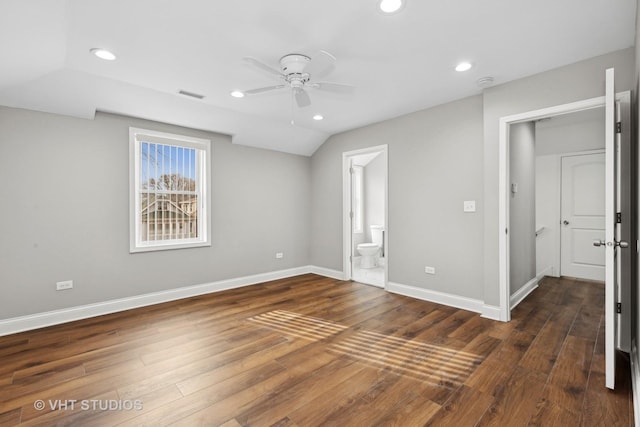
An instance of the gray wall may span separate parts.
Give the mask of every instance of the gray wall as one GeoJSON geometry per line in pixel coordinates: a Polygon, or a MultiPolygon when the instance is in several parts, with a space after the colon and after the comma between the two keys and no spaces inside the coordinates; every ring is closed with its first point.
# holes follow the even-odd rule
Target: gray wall
{"type": "Polygon", "coordinates": [[[482,285],[478,278],[482,276],[483,243],[482,161],[482,97],[475,96],[333,136],[312,156],[312,207],[311,264],[342,271],[342,152],[388,143],[389,185],[388,239],[389,247],[389,281],[482,300],[482,285]],[[477,200],[477,213],[463,213],[464,200],[477,200]],[[424,274],[424,266],[436,267],[436,275],[424,274]]]}
{"type": "Polygon", "coordinates": [[[600,149],[604,149],[605,137],[604,108],[598,108],[590,110],[559,116],[536,123],[536,155],[540,156],[545,155],[600,149]]]}
{"type": "Polygon", "coordinates": [[[240,146],[232,145],[229,137],[163,124],[108,114],[98,114],[94,121],[0,107],[0,172],[2,211],[0,226],[0,319],[13,317],[243,276],[301,266],[309,265],[310,158],[240,146]],[[131,126],[212,139],[212,247],[129,254],[129,187],[128,130],[131,126]],[[74,280],[74,290],[55,292],[55,281],[74,280]],[[275,260],[276,251],[284,252],[284,260],[275,260]]]}
{"type": "Polygon", "coordinates": [[[612,67],[616,68],[616,90],[622,91],[631,89],[634,66],[634,49],[631,48],[601,56],[511,82],[486,89],[483,96],[484,106],[484,242],[484,299],[486,304],[499,306],[498,206],[498,151],[499,139],[498,135],[499,121],[501,117],[600,96],[604,95],[604,78],[606,69],[612,67]]]}
{"type": "Polygon", "coordinates": [[[510,222],[509,226],[510,250],[510,291],[512,295],[536,276],[535,207],[535,147],[536,141],[535,126],[533,122],[513,124],[510,128],[510,142],[509,146],[510,166],[510,180],[512,184],[517,184],[517,192],[510,192],[510,222]]]}

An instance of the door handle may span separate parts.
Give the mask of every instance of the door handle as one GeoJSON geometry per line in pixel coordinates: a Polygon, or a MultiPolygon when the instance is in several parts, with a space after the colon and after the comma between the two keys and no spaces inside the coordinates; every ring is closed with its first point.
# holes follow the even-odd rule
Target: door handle
{"type": "MultiPolygon", "coordinates": [[[[593,242],[593,246],[597,247],[604,246],[613,246],[613,244],[609,243],[604,242],[606,241],[600,240],[594,240],[593,242]]],[[[629,246],[628,242],[624,241],[616,241],[615,244],[616,247],[624,248],[628,248],[629,246]]]]}
{"type": "Polygon", "coordinates": [[[565,220],[563,222],[564,225],[569,225],[570,224],[569,221],[565,220]]]}

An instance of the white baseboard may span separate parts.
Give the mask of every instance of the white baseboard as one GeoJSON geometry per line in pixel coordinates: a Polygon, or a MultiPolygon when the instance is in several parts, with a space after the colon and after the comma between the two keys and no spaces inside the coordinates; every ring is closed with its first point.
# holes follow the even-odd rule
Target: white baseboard
{"type": "Polygon", "coordinates": [[[631,367],[632,388],[632,392],[634,412],[634,418],[636,426],[640,426],[640,390],[637,388],[640,387],[640,368],[639,363],[640,361],[637,346],[635,339],[633,339],[631,345],[630,363],[631,367]]]}
{"type": "Polygon", "coordinates": [[[252,285],[273,280],[281,279],[309,273],[313,273],[334,278],[334,271],[312,266],[305,266],[295,268],[259,274],[209,283],[179,288],[97,303],[6,319],[0,321],[0,336],[36,329],[77,320],[118,312],[165,302],[252,285]]]}
{"type": "Polygon", "coordinates": [[[538,284],[546,274],[547,269],[532,279],[528,282],[516,292],[510,296],[510,308],[513,309],[521,302],[534,290],[538,288],[538,284]]]}
{"type": "Polygon", "coordinates": [[[406,296],[458,308],[479,313],[483,313],[483,301],[440,292],[392,282],[389,282],[386,289],[391,292],[406,296]]]}
{"type": "Polygon", "coordinates": [[[481,317],[486,318],[493,320],[502,321],[502,320],[500,316],[501,310],[499,306],[495,306],[485,304],[482,306],[481,317]]]}
{"type": "Polygon", "coordinates": [[[559,277],[559,275],[554,275],[553,273],[554,269],[553,266],[550,266],[548,267],[539,273],[535,276],[541,280],[544,276],[559,277]]]}
{"type": "Polygon", "coordinates": [[[309,266],[309,272],[331,278],[339,280],[346,280],[344,272],[316,266],[309,266]]]}

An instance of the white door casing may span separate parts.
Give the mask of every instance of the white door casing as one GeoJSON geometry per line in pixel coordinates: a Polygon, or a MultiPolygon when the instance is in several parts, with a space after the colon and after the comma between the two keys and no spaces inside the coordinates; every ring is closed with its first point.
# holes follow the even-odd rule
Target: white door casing
{"type": "Polygon", "coordinates": [[[605,281],[605,258],[604,247],[593,247],[593,240],[604,240],[605,226],[605,154],[602,152],[590,154],[563,156],[561,162],[561,275],[566,276],[592,280],[605,281]]]}

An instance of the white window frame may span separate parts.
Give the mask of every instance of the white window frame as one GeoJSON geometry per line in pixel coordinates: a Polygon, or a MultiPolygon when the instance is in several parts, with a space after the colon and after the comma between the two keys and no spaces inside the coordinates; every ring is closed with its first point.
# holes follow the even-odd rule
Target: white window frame
{"type": "Polygon", "coordinates": [[[211,169],[211,140],[130,127],[129,132],[130,151],[129,155],[130,169],[130,253],[211,246],[211,200],[210,195],[211,169]],[[182,147],[196,150],[196,170],[195,185],[197,197],[199,201],[197,208],[197,238],[185,239],[171,239],[147,241],[142,240],[141,220],[142,214],[141,209],[141,146],[143,142],[148,143],[182,147]]]}

